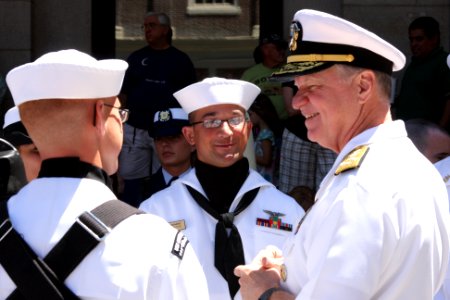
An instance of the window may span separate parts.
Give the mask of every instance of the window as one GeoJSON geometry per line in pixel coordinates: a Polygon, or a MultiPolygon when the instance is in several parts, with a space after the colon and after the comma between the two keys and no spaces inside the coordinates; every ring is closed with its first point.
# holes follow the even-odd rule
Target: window
{"type": "Polygon", "coordinates": [[[241,9],[238,4],[238,0],[188,0],[187,15],[238,15],[241,13],[241,9]]]}

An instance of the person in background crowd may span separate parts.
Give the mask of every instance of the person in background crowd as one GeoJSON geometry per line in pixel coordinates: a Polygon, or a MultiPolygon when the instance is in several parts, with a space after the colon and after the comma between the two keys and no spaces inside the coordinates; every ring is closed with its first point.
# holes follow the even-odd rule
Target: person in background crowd
{"type": "Polygon", "coordinates": [[[183,133],[188,142],[196,147],[197,157],[194,169],[184,176],[173,182],[171,186],[161,191],[142,203],[140,209],[161,216],[179,229],[183,229],[199,258],[207,277],[210,299],[240,299],[238,278],[233,274],[234,266],[250,261],[260,248],[270,244],[281,246],[292,231],[292,225],[300,220],[304,212],[294,199],[282,193],[250,167],[243,153],[252,129],[252,124],[245,113],[261,90],[255,85],[246,81],[220,78],[207,78],[173,94],[189,116],[190,126],[183,127],[183,133]]]}
{"type": "Polygon", "coordinates": [[[450,112],[444,108],[449,104],[450,96],[450,70],[446,64],[446,60],[449,53],[442,48],[440,41],[440,27],[438,21],[430,16],[422,16],[412,21],[408,29],[409,40],[412,54],[411,61],[404,72],[399,93],[394,102],[395,116],[398,119],[406,120],[419,118],[431,121],[441,126],[450,132],[450,112]]]}
{"type": "Polygon", "coordinates": [[[445,158],[450,155],[450,135],[445,130],[435,123],[422,119],[410,119],[405,122],[406,129],[409,137],[420,152],[424,154],[426,158],[430,160],[433,164],[445,158]]]}
{"type": "Polygon", "coordinates": [[[255,143],[255,155],[257,171],[267,180],[277,186],[278,182],[278,171],[277,166],[279,165],[277,161],[279,150],[275,140],[275,135],[279,136],[282,129],[280,125],[278,117],[272,103],[268,97],[260,93],[250,107],[248,112],[252,123],[255,143]]]}
{"type": "Polygon", "coordinates": [[[309,139],[338,153],[336,161],[324,179],[316,195],[316,201],[281,251],[273,248],[261,252],[250,265],[236,267],[235,273],[239,278],[243,299],[334,299],[338,300],[387,299],[432,299],[444,280],[449,260],[449,243],[450,223],[448,202],[445,187],[437,170],[417,149],[407,136],[403,120],[393,121],[390,112],[391,75],[405,66],[405,57],[399,50],[373,33],[344,19],[319,11],[304,9],[295,13],[291,27],[292,37],[287,65],[273,75],[286,81],[294,80],[299,91],[294,97],[292,106],[304,115],[309,139]]]}
{"type": "MultiPolygon", "coordinates": [[[[21,119],[30,137],[39,150],[42,160],[39,175],[8,200],[5,208],[9,217],[11,227],[7,234],[3,235],[0,254],[0,299],[5,299],[16,290],[16,284],[20,283],[19,292],[29,292],[29,288],[40,290],[41,286],[32,286],[49,278],[55,278],[52,286],[63,287],[65,292],[83,299],[208,299],[206,280],[200,264],[186,237],[157,216],[139,213],[128,205],[117,200],[110,187],[109,176],[117,171],[118,157],[123,139],[123,122],[127,121],[128,111],[120,106],[118,96],[127,65],[125,61],[114,59],[98,61],[89,55],[72,49],[46,53],[33,62],[16,67],[8,73],[6,80],[20,113],[21,119]],[[84,247],[84,243],[74,240],[65,247],[59,243],[67,231],[77,228],[77,239],[81,240],[85,226],[90,227],[84,221],[89,212],[113,203],[116,209],[110,209],[103,217],[112,217],[120,213],[133,212],[112,230],[104,225],[95,218],[91,221],[104,230],[103,238],[98,232],[88,231],[82,241],[94,240],[99,243],[72,269],[63,268],[67,261],[73,261],[79,247],[84,247]],[[7,248],[5,243],[10,240],[12,228],[20,239],[28,245],[24,247],[38,256],[40,265],[46,262],[51,269],[39,268],[47,276],[36,276],[26,268],[29,259],[24,259],[12,266],[3,258],[13,252],[21,253],[19,247],[7,248]],[[58,263],[48,259],[55,256],[54,247],[68,254],[58,263]],[[26,278],[41,279],[41,281],[31,280],[26,278]]],[[[33,293],[32,297],[39,299],[56,299],[33,293]]],[[[1,218],[6,213],[2,210],[1,218]]]]}
{"type": "Polygon", "coordinates": [[[40,155],[38,150],[29,136],[27,131],[23,125],[20,118],[18,107],[15,106],[8,110],[5,116],[5,121],[3,129],[4,138],[12,144],[18,151],[23,162],[24,167],[27,181],[31,181],[37,177],[40,169],[41,161],[40,155]]]}
{"type": "MultiPolygon", "coordinates": [[[[240,79],[253,83],[261,89],[261,93],[268,97],[271,101],[275,109],[278,116],[278,121],[280,123],[275,126],[278,128],[284,128],[284,121],[288,116],[284,106],[281,87],[281,83],[274,81],[270,81],[270,75],[285,63],[287,46],[287,42],[277,34],[270,34],[260,38],[260,42],[253,52],[253,56],[255,61],[255,65],[245,70],[240,79]]],[[[277,130],[275,133],[275,149],[279,150],[281,146],[281,133],[283,132],[277,130]]],[[[273,166],[274,170],[278,170],[279,168],[280,151],[275,151],[275,165],[273,166]]],[[[249,145],[254,145],[253,136],[251,136],[249,140],[249,145]]],[[[257,168],[256,159],[255,157],[255,164],[250,166],[255,168],[257,168]]],[[[249,152],[247,148],[247,153],[249,152]]]]}
{"type": "Polygon", "coordinates": [[[305,211],[305,212],[309,210],[313,205],[315,201],[315,191],[310,188],[306,186],[297,186],[293,188],[288,192],[288,195],[294,198],[302,207],[305,211]]]}
{"type": "Polygon", "coordinates": [[[182,128],[189,125],[188,116],[182,108],[169,108],[155,113],[153,128],[149,133],[155,139],[156,153],[162,166],[150,178],[149,183],[148,192],[145,196],[148,198],[157,192],[169,186],[175,180],[187,173],[191,168],[192,159],[195,148],[187,142],[182,133],[182,128]]]}
{"type": "Polygon", "coordinates": [[[124,129],[124,144],[120,155],[119,174],[123,181],[123,200],[137,206],[143,199],[143,185],[147,178],[158,169],[160,165],[154,149],[154,141],[148,134],[153,122],[152,116],[158,111],[171,107],[180,107],[178,102],[173,98],[173,93],[196,81],[196,73],[192,62],[188,55],[172,45],[172,32],[170,19],[165,13],[149,12],[145,17],[142,27],[147,42],[146,46],[130,54],[127,60],[129,67],[126,73],[120,97],[123,106],[129,109],[131,113],[124,129]]]}
{"type": "Polygon", "coordinates": [[[271,74],[284,64],[286,59],[287,42],[277,34],[271,34],[261,38],[259,43],[253,55],[255,59],[255,65],[245,70],[240,79],[256,84],[261,89],[261,93],[269,97],[277,112],[280,121],[285,120],[288,116],[284,106],[281,88],[281,83],[270,80],[271,74]]]}

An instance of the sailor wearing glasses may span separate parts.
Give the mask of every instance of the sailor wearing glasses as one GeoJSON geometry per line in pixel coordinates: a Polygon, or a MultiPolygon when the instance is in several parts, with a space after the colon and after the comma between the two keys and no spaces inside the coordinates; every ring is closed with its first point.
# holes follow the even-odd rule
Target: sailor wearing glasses
{"type": "Polygon", "coordinates": [[[123,126],[128,114],[121,106],[117,98],[128,63],[115,59],[98,61],[89,55],[72,49],[46,53],[34,62],[16,67],[7,74],[7,82],[20,113],[21,119],[31,139],[39,150],[42,162],[38,177],[32,180],[6,202],[6,208],[0,205],[0,299],[136,299],[140,300],[179,299],[208,299],[207,286],[201,266],[186,238],[161,218],[153,215],[138,213],[128,205],[117,200],[111,188],[109,177],[117,171],[119,154],[123,138],[123,126]],[[109,204],[102,214],[94,214],[109,204]],[[85,245],[92,245],[92,249],[86,249],[85,245]],[[6,211],[10,221],[4,218],[6,211]],[[29,253],[34,252],[39,260],[29,253]],[[116,217],[121,217],[118,225],[116,217]]]}
{"type": "Polygon", "coordinates": [[[260,91],[258,87],[246,81],[217,78],[207,78],[175,93],[175,97],[189,116],[190,126],[183,127],[184,136],[190,144],[196,147],[197,157],[194,167],[190,172],[176,181],[168,188],[156,194],[141,204],[141,209],[161,216],[178,229],[183,230],[193,247],[204,269],[211,299],[240,299],[238,278],[233,273],[234,267],[241,262],[248,262],[257,254],[258,250],[268,245],[282,245],[286,238],[292,233],[293,227],[304,215],[303,209],[291,198],[277,190],[274,186],[249,167],[248,161],[243,155],[252,127],[246,112],[260,91]]]}

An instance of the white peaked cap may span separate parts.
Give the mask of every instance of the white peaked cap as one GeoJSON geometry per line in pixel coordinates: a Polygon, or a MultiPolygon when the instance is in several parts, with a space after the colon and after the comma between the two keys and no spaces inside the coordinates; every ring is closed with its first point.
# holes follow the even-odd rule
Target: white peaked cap
{"type": "Polygon", "coordinates": [[[287,63],[280,72],[273,73],[275,77],[290,75],[296,76],[320,71],[336,63],[349,65],[382,71],[386,73],[390,73],[401,70],[405,66],[406,60],[404,54],[395,47],[377,35],[349,21],[327,13],[309,9],[302,9],[295,13],[291,26],[292,39],[290,43],[290,53],[287,59],[287,63]]]}
{"type": "Polygon", "coordinates": [[[207,78],[202,81],[192,84],[175,93],[174,96],[187,114],[205,107],[222,104],[234,104],[242,107],[247,110],[261,91],[259,87],[249,82],[241,80],[214,77],[210,78],[207,78]]]}
{"type": "Polygon", "coordinates": [[[12,124],[19,122],[21,122],[21,120],[18,108],[17,106],[14,106],[7,111],[5,115],[3,129],[12,124]]]}
{"type": "Polygon", "coordinates": [[[69,49],[45,54],[32,63],[28,63],[15,68],[7,74],[6,80],[16,105],[17,106],[27,101],[43,99],[93,99],[117,96],[120,91],[124,75],[128,65],[124,60],[114,59],[97,60],[89,55],[73,49],[69,49]]]}

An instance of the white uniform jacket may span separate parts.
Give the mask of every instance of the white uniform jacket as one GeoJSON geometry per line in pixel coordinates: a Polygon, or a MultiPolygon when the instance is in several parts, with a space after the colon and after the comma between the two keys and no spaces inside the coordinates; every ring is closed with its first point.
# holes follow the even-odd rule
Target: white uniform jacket
{"type": "MultiPolygon", "coordinates": [[[[447,194],[450,200],[450,156],[447,157],[435,163],[434,165],[440,173],[445,184],[447,189],[447,194]]],[[[450,300],[450,266],[447,270],[447,274],[443,284],[437,295],[435,296],[434,300],[450,300]]]]}
{"type": "MultiPolygon", "coordinates": [[[[173,183],[170,187],[157,193],[141,204],[140,209],[160,216],[170,222],[176,222],[178,226],[185,227],[185,233],[193,247],[204,269],[207,279],[210,298],[215,300],[230,299],[230,296],[227,283],[215,267],[214,262],[215,229],[217,221],[199,206],[191,196],[185,185],[189,185],[206,196],[204,191],[199,182],[193,169],[187,174],[173,183]]],[[[234,219],[234,224],[238,229],[242,240],[246,264],[250,263],[259,251],[268,245],[282,246],[287,237],[291,235],[293,231],[269,227],[270,226],[276,227],[276,220],[273,216],[280,214],[278,221],[281,226],[292,227],[303,217],[304,211],[294,199],[279,191],[270,183],[264,179],[255,170],[250,170],[250,174],[239,191],[231,205],[230,211],[234,210],[245,192],[260,186],[258,194],[251,204],[234,219]]],[[[238,292],[234,299],[241,299],[240,292],[238,292]]]]}
{"type": "MultiPolygon", "coordinates": [[[[130,216],[116,226],[97,247],[92,250],[68,277],[65,282],[72,291],[83,299],[199,299],[208,299],[206,279],[193,249],[188,244],[182,260],[171,253],[176,232],[169,224],[159,217],[146,214],[130,216]]],[[[90,210],[105,202],[116,198],[110,189],[101,182],[93,179],[65,178],[42,178],[33,180],[7,202],[11,221],[16,230],[40,257],[44,257],[62,237],[80,214],[90,210]]],[[[0,299],[5,299],[16,287],[0,265],[0,299]]]]}
{"type": "Polygon", "coordinates": [[[316,197],[316,202],[301,224],[299,230],[286,244],[283,251],[287,272],[287,280],[282,286],[297,295],[296,299],[357,300],[373,299],[382,300],[431,300],[443,281],[448,262],[449,246],[449,212],[445,187],[436,169],[414,146],[408,138],[402,121],[394,121],[367,130],[350,140],[339,155],[334,165],[323,181],[316,197]],[[368,145],[368,151],[363,148],[348,156],[356,147],[368,145]]]}

